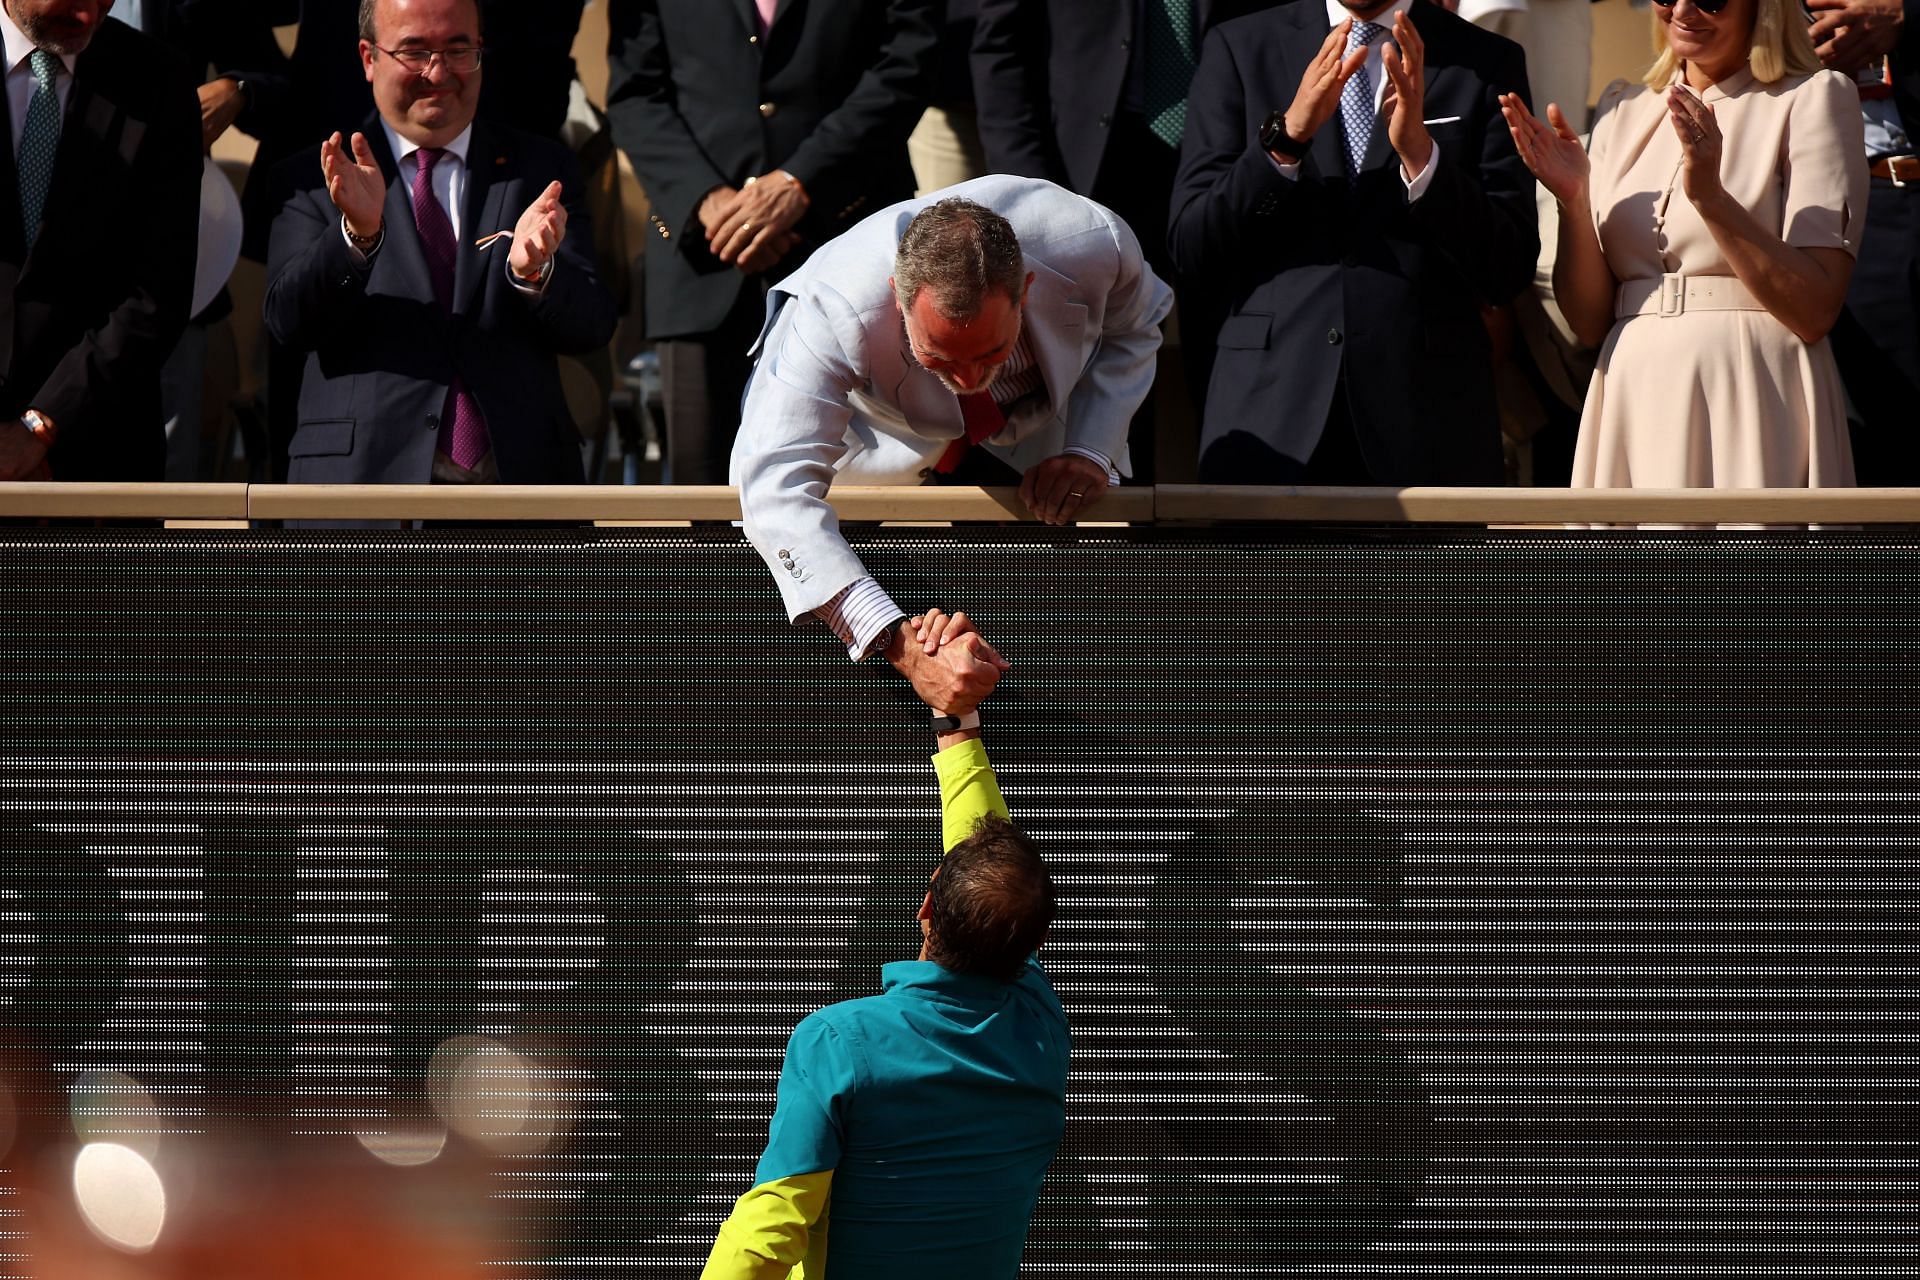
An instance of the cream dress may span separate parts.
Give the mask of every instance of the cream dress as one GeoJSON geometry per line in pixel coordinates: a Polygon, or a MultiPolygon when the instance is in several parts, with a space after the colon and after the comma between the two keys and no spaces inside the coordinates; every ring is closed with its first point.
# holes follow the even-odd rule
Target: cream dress
{"type": "MultiPolygon", "coordinates": [[[[1853,481],[1843,389],[1827,339],[1808,345],[1764,310],[1694,311],[1674,315],[1642,314],[1616,319],[1602,349],[1583,412],[1571,479],[1575,487],[1706,488],[1849,486],[1853,481]]],[[[1723,136],[1722,181],[1729,193],[1792,247],[1838,249],[1856,255],[1869,193],[1858,93],[1850,81],[1831,70],[1763,85],[1745,70],[1700,95],[1712,106],[1723,136]]],[[[1734,274],[1681,185],[1682,151],[1662,92],[1619,82],[1603,94],[1592,133],[1590,191],[1600,242],[1615,279],[1622,282],[1674,273],[1695,277],[1734,274]]]]}

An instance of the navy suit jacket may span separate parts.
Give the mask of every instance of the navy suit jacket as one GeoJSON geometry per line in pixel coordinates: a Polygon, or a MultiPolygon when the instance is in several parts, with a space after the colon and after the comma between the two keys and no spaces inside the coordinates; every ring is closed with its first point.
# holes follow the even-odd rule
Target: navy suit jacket
{"type": "Polygon", "coordinates": [[[926,104],[939,36],[940,0],[780,0],[767,36],[759,36],[756,0],[609,0],[609,114],[616,140],[627,153],[652,205],[645,278],[648,336],[658,339],[700,335],[718,328],[750,283],[744,274],[710,254],[696,213],[709,190],[783,167],[805,186],[812,204],[796,229],[804,241],[766,274],[777,281],[799,267],[808,254],[876,210],[913,195],[914,183],[906,143],[926,104]]]}
{"type": "MultiPolygon", "coordinates": [[[[30,406],[50,415],[61,433],[47,460],[56,480],[160,480],[164,466],[165,440],[160,407],[160,372],[188,321],[196,256],[202,159],[197,99],[188,69],[163,44],[119,22],[105,22],[77,59],[39,236],[28,252],[13,148],[0,146],[0,415],[11,419],[30,406]]],[[[4,95],[0,96],[0,121],[9,114],[4,95]]]]}
{"type": "Polygon", "coordinates": [[[590,229],[576,162],[559,143],[476,123],[472,136],[451,316],[435,298],[427,262],[413,219],[409,178],[400,176],[376,117],[362,126],[388,180],[384,243],[365,270],[354,266],[321,175],[318,147],[291,159],[276,174],[283,193],[271,237],[264,319],[279,342],[308,353],[287,477],[295,483],[428,483],[448,386],[457,371],[485,417],[503,483],[568,483],[582,480],[578,437],[562,389],[556,356],[594,351],[609,343],[617,320],[613,299],[596,279],[590,229]],[[569,223],[544,294],[521,294],[507,277],[505,240],[482,252],[474,247],[481,235],[513,227],[526,208],[554,180],[563,182],[569,223]]]}
{"type": "Polygon", "coordinates": [[[1410,12],[1427,48],[1424,114],[1438,150],[1433,182],[1411,203],[1383,123],[1376,127],[1356,185],[1350,188],[1339,112],[1317,132],[1294,180],[1280,174],[1256,139],[1267,114],[1291,103],[1305,67],[1328,35],[1326,8],[1313,0],[1298,1],[1216,27],[1206,40],[1192,88],[1170,223],[1170,247],[1180,271],[1231,282],[1230,313],[1221,329],[1203,422],[1203,447],[1230,431],[1248,431],[1287,456],[1306,461],[1323,431],[1343,367],[1354,430],[1372,475],[1387,484],[1497,484],[1503,473],[1490,354],[1478,307],[1507,302],[1530,284],[1539,248],[1533,180],[1518,157],[1498,108],[1497,94],[1528,91],[1521,49],[1435,5],[1416,2],[1410,12]]]}
{"type": "MultiPolygon", "coordinates": [[[[971,57],[978,125],[990,172],[1044,178],[1086,195],[1092,192],[1110,141],[1112,118],[1123,106],[1133,57],[1145,55],[1134,39],[1142,0],[979,0],[971,57]]],[[[1278,0],[1195,0],[1194,21],[1196,42],[1215,25],[1274,4],[1278,0]]]]}

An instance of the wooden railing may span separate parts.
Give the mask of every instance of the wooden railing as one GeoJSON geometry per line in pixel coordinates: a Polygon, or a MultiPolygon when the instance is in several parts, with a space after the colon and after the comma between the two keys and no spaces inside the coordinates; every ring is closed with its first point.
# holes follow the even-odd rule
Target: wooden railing
{"type": "MultiPolygon", "coordinates": [[[[1116,488],[1088,513],[1084,524],[1284,522],[1449,523],[1488,525],[1538,525],[1606,523],[1807,525],[1920,524],[1920,489],[1608,490],[1469,488],[1273,488],[1210,486],[1116,488]]],[[[577,521],[610,526],[732,521],[739,518],[738,496],[730,486],[516,486],[16,483],[0,485],[0,519],[159,519],[175,525],[233,525],[269,520],[577,521]]],[[[961,523],[1031,520],[1014,489],[837,486],[830,497],[842,519],[853,521],[961,523]]]]}

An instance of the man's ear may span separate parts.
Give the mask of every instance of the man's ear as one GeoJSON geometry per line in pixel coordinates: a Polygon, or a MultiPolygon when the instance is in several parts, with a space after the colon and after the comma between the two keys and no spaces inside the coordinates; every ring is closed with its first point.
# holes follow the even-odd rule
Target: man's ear
{"type": "Polygon", "coordinates": [[[1036,277],[1036,273],[1029,271],[1023,284],[1020,304],[1024,307],[1032,284],[1036,277]]]}
{"type": "Polygon", "coordinates": [[[923,902],[916,915],[916,919],[924,923],[929,922],[931,917],[931,895],[930,891],[923,897],[923,902]]]}
{"type": "Polygon", "coordinates": [[[371,42],[364,39],[359,41],[359,51],[363,66],[363,73],[369,83],[374,79],[373,62],[377,52],[371,42]]]}

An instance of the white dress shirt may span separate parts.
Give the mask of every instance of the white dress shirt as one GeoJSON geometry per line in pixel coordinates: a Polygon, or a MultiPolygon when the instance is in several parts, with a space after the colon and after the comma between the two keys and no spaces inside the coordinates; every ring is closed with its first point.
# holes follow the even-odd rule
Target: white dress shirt
{"type": "MultiPolygon", "coordinates": [[[[37,86],[29,61],[35,46],[20,29],[4,8],[0,8],[0,35],[3,39],[6,71],[5,84],[10,115],[12,149],[17,156],[31,97],[37,86]]],[[[63,119],[72,88],[75,56],[57,55],[65,74],[55,73],[54,90],[58,106],[63,119]]]]}

